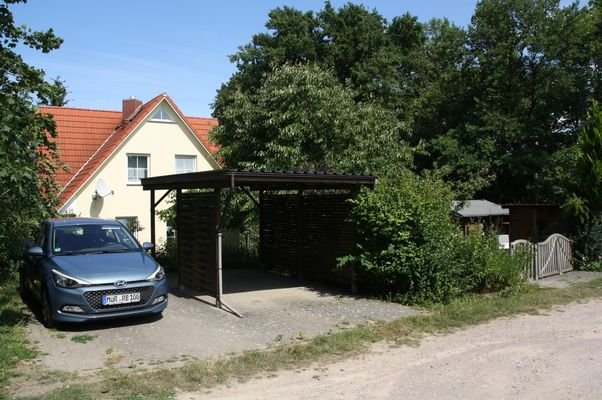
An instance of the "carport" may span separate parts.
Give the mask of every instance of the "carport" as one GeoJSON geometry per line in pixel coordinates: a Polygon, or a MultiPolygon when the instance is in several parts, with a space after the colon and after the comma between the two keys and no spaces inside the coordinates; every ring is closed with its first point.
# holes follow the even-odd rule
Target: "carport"
{"type": "Polygon", "coordinates": [[[237,191],[244,193],[259,208],[259,258],[267,268],[287,272],[307,280],[345,285],[355,290],[354,274],[351,268],[335,270],[337,258],[349,253],[355,243],[353,227],[346,221],[352,206],[347,200],[356,196],[361,187],[375,188],[377,181],[376,176],[328,173],[234,170],[230,169],[153,177],[142,179],[143,190],[150,190],[151,228],[151,240],[155,242],[155,220],[156,208],[171,192],[176,191],[177,259],[179,285],[195,289],[216,299],[216,307],[229,308],[222,300],[222,232],[224,216],[229,209],[233,194],[237,191]],[[156,194],[158,190],[167,190],[157,201],[156,194]]]}

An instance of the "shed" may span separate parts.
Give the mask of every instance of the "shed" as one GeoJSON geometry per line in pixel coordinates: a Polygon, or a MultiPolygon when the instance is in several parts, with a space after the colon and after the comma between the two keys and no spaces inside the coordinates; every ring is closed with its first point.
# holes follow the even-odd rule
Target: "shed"
{"type": "MultiPolygon", "coordinates": [[[[374,188],[378,182],[376,176],[366,175],[315,172],[256,171],[228,169],[211,171],[153,177],[140,180],[144,190],[150,190],[151,221],[155,220],[155,209],[169,193],[176,190],[176,212],[178,275],[179,284],[194,288],[215,297],[217,307],[223,307],[221,270],[222,266],[221,246],[223,217],[229,206],[234,192],[239,191],[247,195],[259,209],[260,219],[260,259],[268,268],[285,269],[298,276],[311,280],[355,286],[352,270],[335,270],[336,259],[350,252],[355,242],[353,229],[347,220],[351,206],[347,200],[354,197],[362,187],[374,188]],[[159,190],[167,190],[157,202],[155,192],[159,190]]],[[[155,225],[151,223],[151,241],[155,239],[155,225]]]]}
{"type": "Polygon", "coordinates": [[[490,201],[481,199],[481,200],[454,201],[452,204],[452,212],[455,217],[459,219],[462,226],[463,231],[465,235],[475,230],[489,229],[494,231],[498,234],[508,234],[509,228],[509,210],[503,208],[499,205],[490,201]]]}
{"type": "Polygon", "coordinates": [[[510,240],[514,241],[519,239],[523,239],[535,242],[543,241],[549,236],[554,233],[560,233],[565,234],[569,231],[567,222],[563,217],[562,211],[560,205],[556,204],[527,203],[521,204],[504,204],[503,207],[509,210],[510,216],[510,240]]]}

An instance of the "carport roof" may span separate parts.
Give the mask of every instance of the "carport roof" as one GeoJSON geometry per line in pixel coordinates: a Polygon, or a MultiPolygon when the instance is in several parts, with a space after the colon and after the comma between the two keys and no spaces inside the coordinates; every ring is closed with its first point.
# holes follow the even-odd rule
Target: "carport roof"
{"type": "Polygon", "coordinates": [[[141,179],[143,190],[197,189],[202,188],[225,188],[246,187],[257,190],[263,189],[274,190],[299,189],[348,189],[366,186],[374,188],[377,183],[377,177],[370,175],[338,173],[314,172],[282,171],[252,170],[225,169],[221,170],[159,176],[141,179]]]}

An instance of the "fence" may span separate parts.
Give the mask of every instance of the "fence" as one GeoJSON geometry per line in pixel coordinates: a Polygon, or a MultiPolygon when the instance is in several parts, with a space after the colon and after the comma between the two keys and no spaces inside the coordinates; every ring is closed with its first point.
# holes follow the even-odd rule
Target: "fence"
{"type": "Polygon", "coordinates": [[[549,276],[560,274],[573,270],[573,264],[571,244],[571,240],[560,234],[553,234],[544,241],[536,244],[531,243],[525,240],[518,240],[511,243],[511,250],[513,253],[519,249],[525,249],[532,253],[532,257],[525,269],[525,273],[527,278],[535,280],[549,276]]]}

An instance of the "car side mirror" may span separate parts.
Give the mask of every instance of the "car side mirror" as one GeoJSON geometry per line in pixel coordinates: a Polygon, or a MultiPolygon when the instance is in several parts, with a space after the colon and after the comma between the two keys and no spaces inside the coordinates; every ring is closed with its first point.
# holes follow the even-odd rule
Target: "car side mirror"
{"type": "Polygon", "coordinates": [[[143,249],[146,251],[152,250],[154,248],[154,244],[149,242],[144,242],[142,245],[143,249]]]}
{"type": "Polygon", "coordinates": [[[44,256],[44,252],[42,248],[39,246],[34,246],[27,249],[26,252],[29,256],[35,257],[39,257],[44,256]]]}

